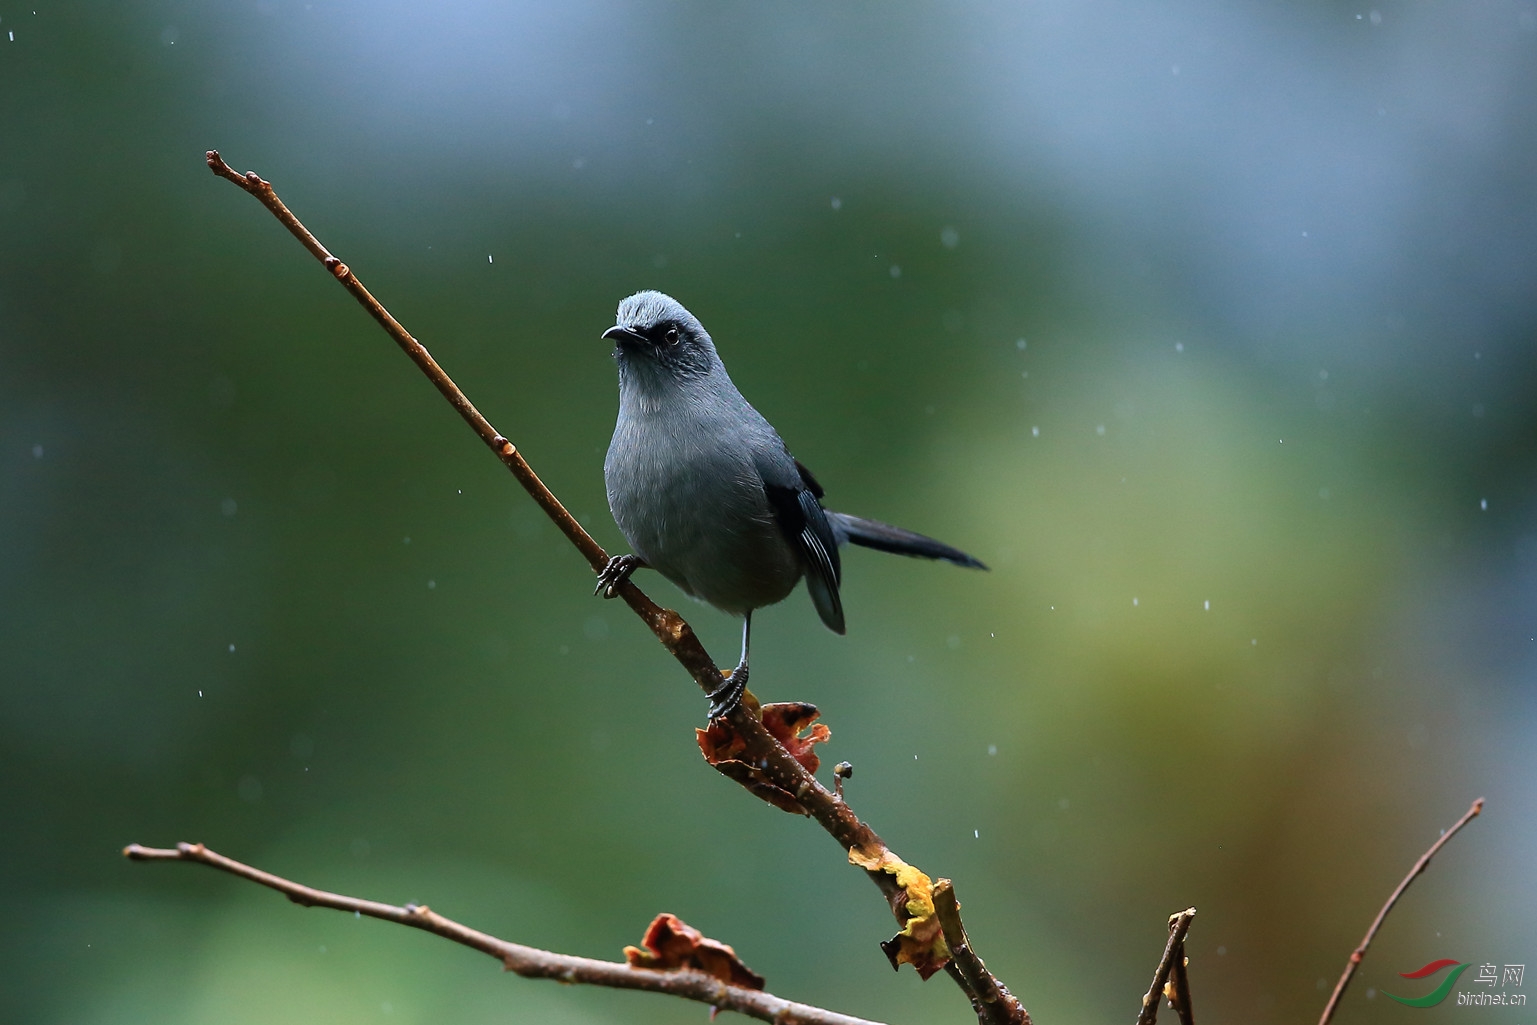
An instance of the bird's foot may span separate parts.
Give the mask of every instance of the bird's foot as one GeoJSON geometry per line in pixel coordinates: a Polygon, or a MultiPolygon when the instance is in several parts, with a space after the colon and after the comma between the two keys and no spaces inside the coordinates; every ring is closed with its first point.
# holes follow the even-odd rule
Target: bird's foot
{"type": "Polygon", "coordinates": [[[740,704],[748,682],[748,667],[745,660],[726,677],[721,685],[707,695],[711,702],[707,716],[710,721],[725,717],[732,713],[740,704]]]}
{"type": "Polygon", "coordinates": [[[618,589],[636,570],[644,567],[645,563],[638,555],[626,554],[612,557],[598,574],[594,595],[601,594],[606,600],[616,596],[618,589]]]}

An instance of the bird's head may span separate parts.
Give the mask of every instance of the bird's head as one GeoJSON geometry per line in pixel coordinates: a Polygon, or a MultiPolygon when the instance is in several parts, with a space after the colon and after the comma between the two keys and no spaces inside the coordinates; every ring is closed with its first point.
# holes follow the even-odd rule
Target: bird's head
{"type": "Polygon", "coordinates": [[[710,337],[698,320],[680,303],[663,293],[648,290],[635,293],[619,303],[615,325],[604,332],[602,337],[616,343],[615,356],[622,368],[630,368],[648,377],[684,379],[707,375],[720,363],[710,337]]]}

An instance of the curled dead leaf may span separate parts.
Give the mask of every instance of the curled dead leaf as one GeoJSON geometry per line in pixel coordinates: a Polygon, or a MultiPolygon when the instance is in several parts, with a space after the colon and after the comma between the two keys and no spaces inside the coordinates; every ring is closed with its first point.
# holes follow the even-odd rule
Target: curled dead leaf
{"type": "Polygon", "coordinates": [[[943,968],[950,959],[951,953],[934,907],[932,881],[925,873],[904,862],[884,846],[874,853],[856,845],[849,852],[850,863],[871,872],[884,872],[893,876],[902,890],[893,909],[904,924],[900,933],[880,945],[895,969],[903,963],[911,964],[925,980],[943,968]]]}
{"type": "Polygon", "coordinates": [[[765,979],[751,970],[738,958],[731,946],[707,937],[672,914],[664,913],[656,916],[648,927],[642,941],[643,949],[626,945],[624,952],[627,963],[636,968],[661,971],[690,969],[702,971],[727,984],[762,991],[765,979]]]}
{"type": "MultiPolygon", "coordinates": [[[[796,796],[772,783],[759,765],[746,759],[746,741],[724,720],[713,720],[706,729],[696,729],[696,737],[702,754],[712,766],[748,789],[760,798],[788,812],[805,815],[806,810],[796,796]]],[[[801,701],[761,705],[761,721],[770,734],[809,772],[815,773],[820,763],[813,746],[830,739],[830,729],[824,724],[814,723],[819,714],[817,707],[801,701]]]]}
{"type": "Polygon", "coordinates": [[[815,705],[803,702],[780,702],[767,705],[762,707],[762,721],[764,726],[795,759],[809,772],[814,774],[819,769],[820,761],[814,750],[814,746],[830,739],[831,732],[827,724],[815,723],[820,713],[815,705]]]}

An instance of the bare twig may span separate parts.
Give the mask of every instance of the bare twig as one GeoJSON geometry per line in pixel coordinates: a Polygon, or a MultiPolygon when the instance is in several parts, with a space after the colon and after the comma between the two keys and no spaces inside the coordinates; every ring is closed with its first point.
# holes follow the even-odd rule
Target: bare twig
{"type": "MultiPolygon", "coordinates": [[[[527,491],[596,571],[606,566],[608,555],[536,475],[512,442],[495,430],[427,351],[364,287],[347,265],[330,253],[287,208],[270,185],[253,171],[240,175],[213,150],[206,152],[206,162],[213,174],[231,181],[260,201],[337,279],[398,344],[527,491]]],[[[847,851],[857,848],[871,854],[888,850],[883,840],[848,807],[841,797],[829,791],[769,733],[751,710],[752,702],[743,702],[727,719],[746,745],[743,760],[758,766],[775,786],[789,794],[847,851]]],[[[687,622],[675,612],[657,605],[631,581],[625,581],[616,591],[707,695],[722,686],[723,676],[687,622]]],[[[906,891],[888,871],[867,870],[900,922],[905,921],[906,891]]],[[[978,1009],[1001,1006],[983,999],[960,972],[950,973],[978,1009]]],[[[1000,1025],[1003,1020],[983,1019],[983,1025],[1000,1025]]],[[[992,985],[1005,992],[995,978],[992,985]]]]}
{"type": "Polygon", "coordinates": [[[1187,960],[1182,943],[1172,962],[1170,978],[1165,990],[1166,994],[1182,1025],[1194,1025],[1193,1006],[1188,980],[1187,969],[1187,960]]]}
{"type": "Polygon", "coordinates": [[[1319,1020],[1319,1025],[1328,1025],[1334,1014],[1345,991],[1366,954],[1367,950],[1388,914],[1415,878],[1424,872],[1433,856],[1465,826],[1481,813],[1485,798],[1480,797],[1474,801],[1466,813],[1437,839],[1418,860],[1386,901],[1371,924],[1360,944],[1353,950],[1328,1002],[1319,1020]]]}
{"type": "Polygon", "coordinates": [[[933,894],[935,912],[952,956],[946,970],[963,977],[962,988],[974,995],[974,1008],[980,1021],[994,1025],[1031,1025],[1031,1019],[1027,1011],[1000,981],[989,972],[979,956],[971,948],[959,912],[959,904],[950,879],[940,879],[935,884],[933,894]]]}
{"type": "Polygon", "coordinates": [[[1178,991],[1184,996],[1176,1003],[1174,994],[1167,989],[1175,965],[1179,964],[1179,981],[1184,982],[1184,955],[1183,944],[1196,911],[1194,906],[1169,917],[1169,938],[1149,990],[1144,997],[1136,1025],[1154,1025],[1161,1001],[1167,998],[1178,1007],[1183,1006],[1185,1010],[1180,1013],[1182,1021],[1188,1021],[1186,1015],[1191,1013],[1187,986],[1180,986],[1178,991]]]}
{"type": "Polygon", "coordinates": [[[698,1002],[780,1025],[875,1025],[879,1023],[780,998],[762,991],[729,985],[703,971],[685,969],[660,971],[558,953],[506,941],[470,928],[417,904],[397,906],[310,888],[221,855],[199,844],[179,843],[175,849],[149,848],[134,844],[124,849],[126,858],[144,861],[182,861],[200,863],[281,892],[297,904],[345,911],[421,929],[500,959],[505,969],[523,977],[660,993],[698,1002]]]}

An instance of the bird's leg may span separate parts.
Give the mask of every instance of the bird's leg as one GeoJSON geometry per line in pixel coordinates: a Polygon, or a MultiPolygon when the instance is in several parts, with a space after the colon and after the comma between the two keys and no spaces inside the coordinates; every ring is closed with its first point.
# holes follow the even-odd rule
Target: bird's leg
{"type": "Polygon", "coordinates": [[[646,562],[633,553],[611,557],[603,569],[599,571],[594,595],[601,593],[606,600],[616,596],[617,590],[637,569],[646,568],[646,562]]]}
{"type": "Polygon", "coordinates": [[[725,717],[737,708],[740,703],[748,681],[748,658],[750,639],[751,612],[749,610],[744,619],[742,650],[740,662],[719,687],[707,695],[711,702],[708,714],[710,720],[725,717]]]}

